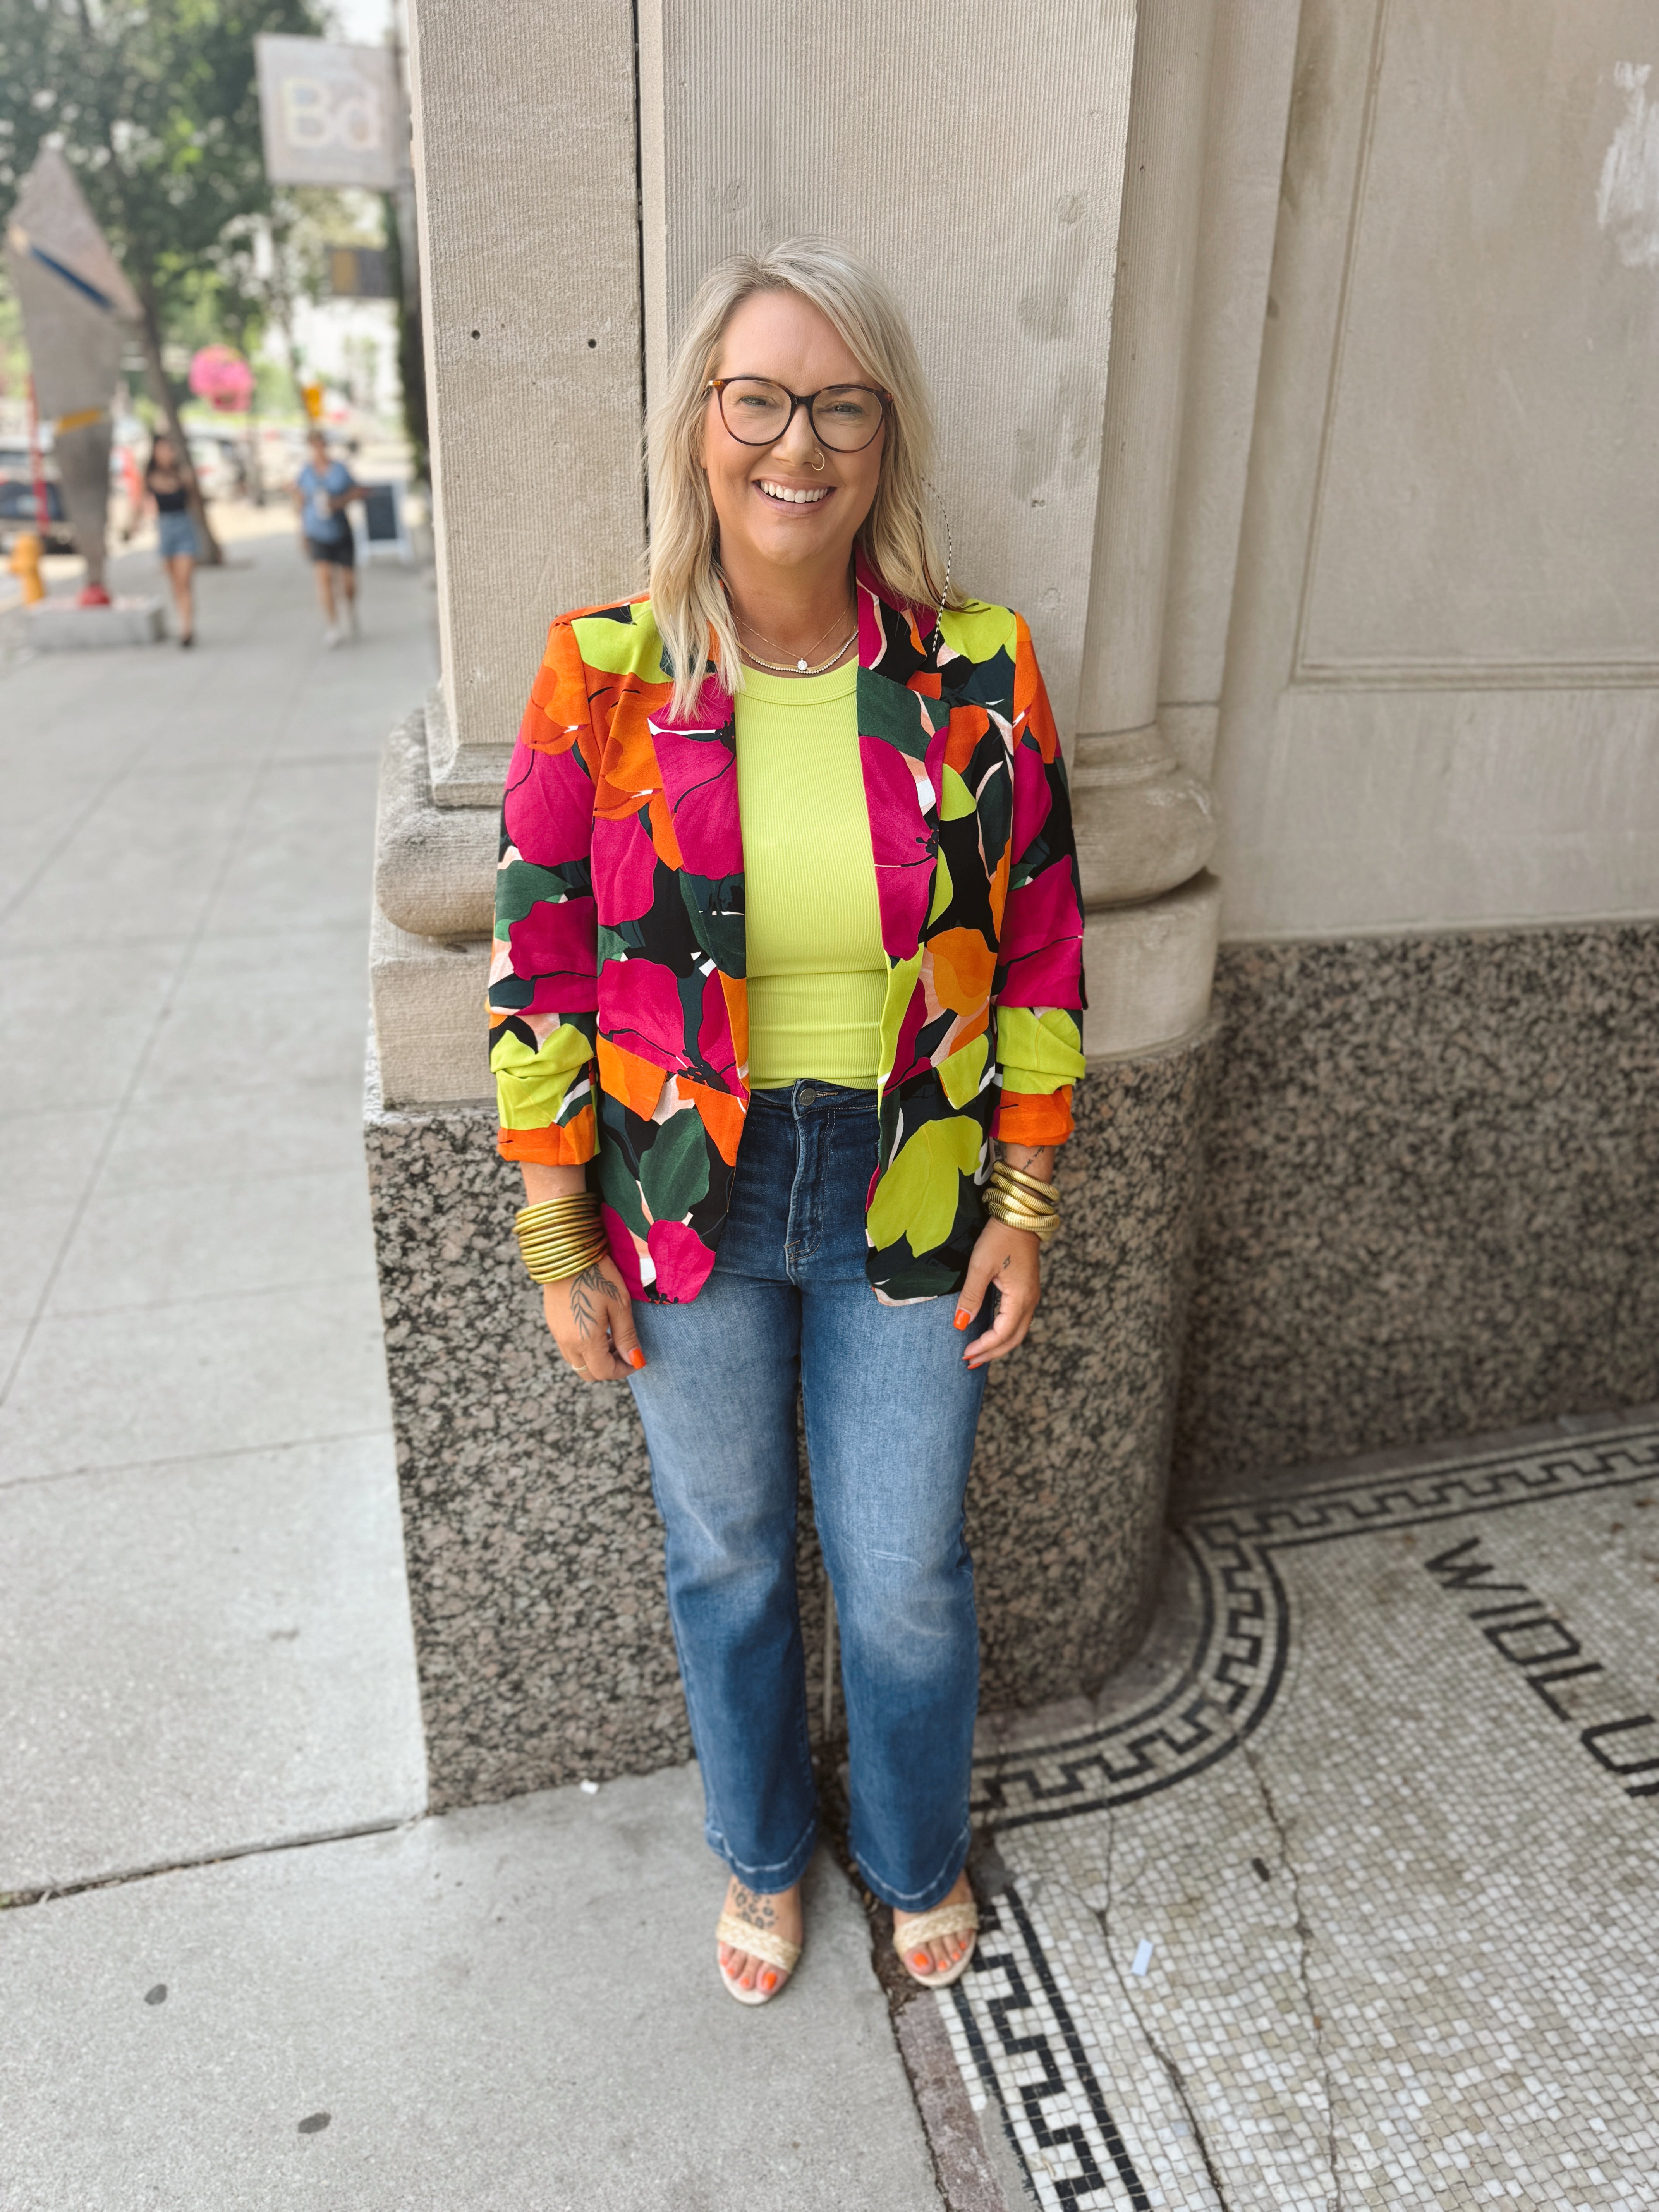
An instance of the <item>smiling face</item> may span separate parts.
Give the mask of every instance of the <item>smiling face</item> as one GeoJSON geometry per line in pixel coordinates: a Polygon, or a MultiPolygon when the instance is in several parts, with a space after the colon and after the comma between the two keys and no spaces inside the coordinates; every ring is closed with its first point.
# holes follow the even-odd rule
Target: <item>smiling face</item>
{"type": "MultiPolygon", "coordinates": [[[[808,572],[844,571],[850,562],[854,540],[875,498],[887,434],[884,422],[871,444],[857,453],[840,453],[820,443],[804,409],[797,409],[783,436],[769,447],[746,446],[726,429],[715,394],[708,395],[704,421],[702,460],[719,524],[722,561],[731,573],[759,568],[808,572]]],[[[753,294],[736,309],[727,325],[711,376],[767,378],[796,393],[811,393],[831,385],[873,383],[823,314],[793,291],[753,294]]]]}

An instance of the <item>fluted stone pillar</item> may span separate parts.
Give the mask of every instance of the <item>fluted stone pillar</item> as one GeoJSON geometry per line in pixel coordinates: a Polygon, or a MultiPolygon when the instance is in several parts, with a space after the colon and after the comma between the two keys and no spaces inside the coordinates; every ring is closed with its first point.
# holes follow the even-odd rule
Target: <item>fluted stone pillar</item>
{"type": "Polygon", "coordinates": [[[970,1519],[988,1615],[986,1703],[1012,1706],[1091,1692],[1138,1647],[1155,1598],[1214,1048],[1210,1012],[1221,886],[1205,869],[1217,836],[1207,770],[1243,492],[1243,465],[1272,235],[1273,200],[1254,188],[1264,171],[1277,178],[1295,24],[1295,0],[1145,0],[1139,12],[1103,453],[1071,778],[1085,910],[1089,1079],[1078,1093],[1077,1132],[1060,1158],[1067,1228],[1050,1258],[1031,1351],[994,1381],[981,1433],[981,1459],[999,1480],[975,1486],[970,1519]],[[1057,1534],[1045,1547],[1030,1540],[1039,1521],[1057,1534]]]}

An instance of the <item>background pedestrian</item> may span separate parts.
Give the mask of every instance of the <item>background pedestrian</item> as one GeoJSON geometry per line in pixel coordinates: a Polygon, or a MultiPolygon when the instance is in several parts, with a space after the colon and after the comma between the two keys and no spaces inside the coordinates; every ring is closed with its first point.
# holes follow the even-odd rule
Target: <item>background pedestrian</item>
{"type": "Polygon", "coordinates": [[[343,615],[345,631],[355,637],[359,629],[355,563],[355,537],[345,509],[352,500],[364,497],[364,488],[356,483],[344,462],[331,459],[325,437],[319,428],[309,434],[309,459],[295,481],[294,497],[301,519],[304,548],[314,566],[325,627],[325,642],[331,649],[341,641],[343,615]]]}
{"type": "Polygon", "coordinates": [[[164,434],[155,436],[143,477],[144,506],[156,513],[158,550],[168,579],[179,618],[180,647],[189,648],[194,642],[193,574],[199,548],[194,522],[188,510],[188,497],[185,478],[170,437],[164,434]]]}

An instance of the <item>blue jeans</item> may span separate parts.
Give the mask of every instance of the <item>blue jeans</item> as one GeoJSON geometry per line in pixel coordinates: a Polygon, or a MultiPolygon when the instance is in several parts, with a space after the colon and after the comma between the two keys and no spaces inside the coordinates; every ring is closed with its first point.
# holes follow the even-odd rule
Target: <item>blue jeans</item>
{"type": "Polygon", "coordinates": [[[836,1603],[850,1751],[852,1847],[867,1885],[888,1904],[913,1912],[935,1905],[954,1885],[968,1851],[969,1767],[977,1691],[977,1632],[963,1505],[985,1377],[964,1366],[951,1297],[890,1308],[878,1304],[865,1276],[864,1202],[878,1152],[873,1095],[805,1081],[753,1097],[739,1150],[732,1203],[713,1273],[694,1303],[634,1308],[647,1365],[633,1380],[665,1531],[669,1603],[705,1794],[708,1843],[742,1882],[768,1893],[798,1881],[812,1854],[817,1824],[795,1577],[798,1389],[804,1404],[816,1522],[836,1603]]]}

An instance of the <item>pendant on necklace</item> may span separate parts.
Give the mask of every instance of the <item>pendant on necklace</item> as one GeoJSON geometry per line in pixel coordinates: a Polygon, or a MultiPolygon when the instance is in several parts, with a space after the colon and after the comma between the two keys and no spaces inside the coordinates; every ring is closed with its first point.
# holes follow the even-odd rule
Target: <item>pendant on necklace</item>
{"type": "Polygon", "coordinates": [[[806,672],[809,665],[807,659],[804,657],[798,659],[796,665],[798,672],[806,672]]]}

